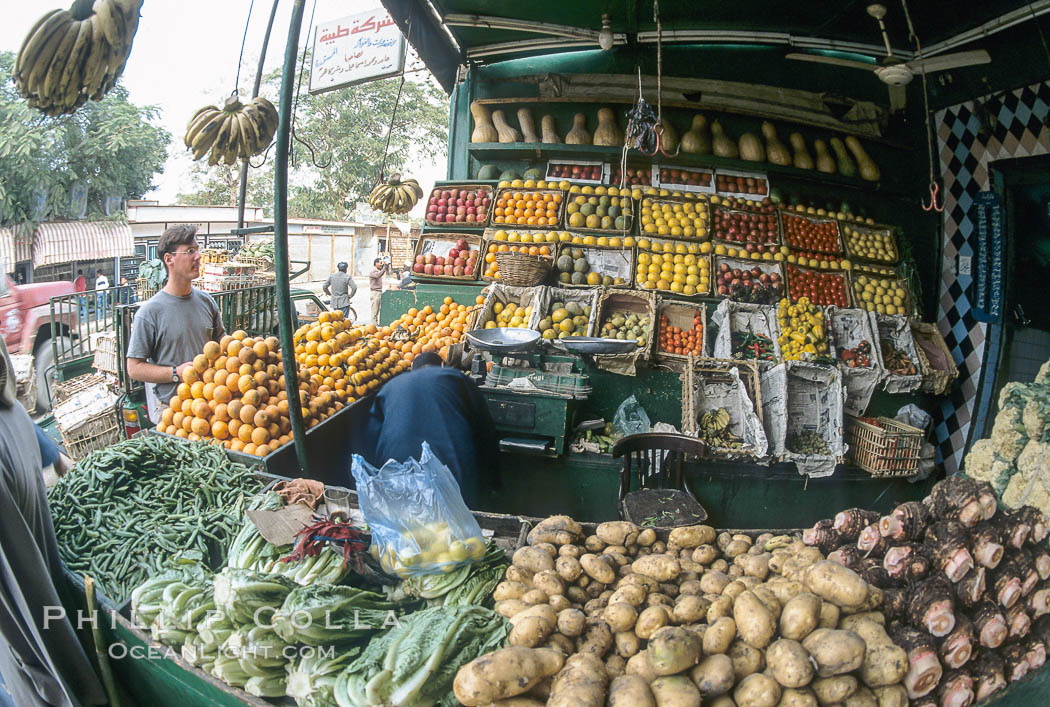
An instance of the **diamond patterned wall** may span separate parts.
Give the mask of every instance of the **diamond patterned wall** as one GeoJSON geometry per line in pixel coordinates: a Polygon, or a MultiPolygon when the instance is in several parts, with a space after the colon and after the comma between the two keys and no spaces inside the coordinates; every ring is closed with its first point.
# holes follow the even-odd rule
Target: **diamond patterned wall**
{"type": "Polygon", "coordinates": [[[960,370],[959,382],[951,395],[943,400],[934,420],[939,454],[949,475],[960,468],[976,413],[975,408],[989,328],[1001,325],[978,322],[973,315],[966,293],[971,277],[957,275],[955,266],[957,255],[973,255],[976,251],[976,228],[970,217],[970,208],[977,193],[990,189],[988,164],[996,160],[1047,154],[1046,118],[1050,108],[1050,83],[1040,83],[1013,91],[993,100],[983,100],[985,116],[991,115],[985,139],[980,138],[981,122],[972,101],[937,112],[935,120],[942,177],[945,190],[943,263],[940,287],[938,326],[960,370]]]}

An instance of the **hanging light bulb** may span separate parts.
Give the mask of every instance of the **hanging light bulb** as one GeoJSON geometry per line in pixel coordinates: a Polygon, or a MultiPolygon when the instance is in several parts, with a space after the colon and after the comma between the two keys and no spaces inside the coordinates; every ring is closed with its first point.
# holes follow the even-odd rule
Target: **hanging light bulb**
{"type": "Polygon", "coordinates": [[[601,23],[602,26],[598,36],[598,40],[601,50],[608,50],[612,48],[614,44],[614,36],[611,27],[611,22],[608,14],[602,14],[601,23]]]}

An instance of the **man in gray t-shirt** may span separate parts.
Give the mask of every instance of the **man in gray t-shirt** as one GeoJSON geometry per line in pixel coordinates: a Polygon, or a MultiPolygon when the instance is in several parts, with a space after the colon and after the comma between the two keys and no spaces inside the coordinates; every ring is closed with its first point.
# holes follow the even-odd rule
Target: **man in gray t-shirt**
{"type": "Polygon", "coordinates": [[[210,340],[218,341],[225,333],[218,306],[208,294],[192,288],[191,282],[199,274],[200,256],[193,226],[181,225],[167,229],[162,235],[158,244],[158,255],[167,265],[168,279],[164,287],[135,313],[127,355],[127,371],[133,379],[145,382],[156,403],[150,405],[150,417],[156,423],[160,411],[169,401],[194,357],[202,352],[205,343],[210,340]]]}

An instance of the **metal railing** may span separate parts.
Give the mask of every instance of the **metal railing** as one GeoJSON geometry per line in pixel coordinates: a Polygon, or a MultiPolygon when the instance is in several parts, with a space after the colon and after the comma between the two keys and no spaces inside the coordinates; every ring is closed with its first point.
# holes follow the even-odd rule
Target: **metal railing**
{"type": "Polygon", "coordinates": [[[116,323],[115,311],[118,305],[134,303],[137,297],[134,286],[127,285],[58,296],[50,298],[50,319],[52,326],[52,343],[57,380],[62,380],[63,368],[93,356],[98,334],[115,331],[116,323]]]}

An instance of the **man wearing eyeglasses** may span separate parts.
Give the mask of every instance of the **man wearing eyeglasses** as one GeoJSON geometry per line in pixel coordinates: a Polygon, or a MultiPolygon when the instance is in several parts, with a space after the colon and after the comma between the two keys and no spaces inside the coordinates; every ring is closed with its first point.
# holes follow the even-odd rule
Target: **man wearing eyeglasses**
{"type": "Polygon", "coordinates": [[[168,276],[166,285],[135,313],[127,355],[127,371],[132,378],[146,383],[148,408],[151,420],[156,423],[160,417],[160,412],[175,394],[177,385],[185,380],[185,372],[192,369],[192,359],[202,352],[205,342],[218,341],[225,333],[218,307],[210,295],[191,286],[192,281],[199,276],[201,258],[195,236],[196,226],[178,225],[167,229],[159,239],[157,255],[166,265],[168,276]]]}

